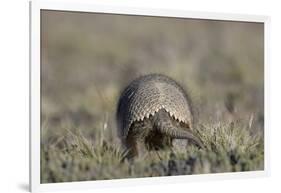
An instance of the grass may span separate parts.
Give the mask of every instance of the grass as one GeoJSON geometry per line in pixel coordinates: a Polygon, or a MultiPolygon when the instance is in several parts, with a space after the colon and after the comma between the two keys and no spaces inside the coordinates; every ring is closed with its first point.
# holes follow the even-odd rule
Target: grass
{"type": "Polygon", "coordinates": [[[44,183],[92,180],[102,180],[123,178],[144,177],[160,176],[183,175],[211,173],[231,172],[248,171],[263,170],[264,157],[263,150],[263,138],[261,132],[254,135],[251,134],[251,128],[242,125],[237,122],[232,122],[227,124],[201,125],[197,130],[198,135],[200,136],[206,148],[201,150],[191,146],[184,150],[174,150],[168,151],[150,152],[150,155],[145,158],[137,158],[132,162],[125,159],[126,153],[118,144],[113,144],[105,139],[99,137],[96,139],[90,140],[86,138],[80,133],[74,133],[70,130],[65,131],[67,135],[57,141],[42,147],[42,160],[41,181],[44,183]]]}

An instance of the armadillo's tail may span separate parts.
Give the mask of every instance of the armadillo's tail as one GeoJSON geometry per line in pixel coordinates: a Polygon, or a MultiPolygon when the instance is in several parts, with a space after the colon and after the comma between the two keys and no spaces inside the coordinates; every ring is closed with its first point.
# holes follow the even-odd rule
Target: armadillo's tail
{"type": "Polygon", "coordinates": [[[186,139],[188,140],[200,148],[204,148],[204,146],[201,141],[200,139],[195,136],[190,132],[176,128],[173,125],[168,114],[165,110],[160,110],[156,115],[154,119],[154,128],[155,128],[160,132],[169,136],[176,139],[186,139]]]}

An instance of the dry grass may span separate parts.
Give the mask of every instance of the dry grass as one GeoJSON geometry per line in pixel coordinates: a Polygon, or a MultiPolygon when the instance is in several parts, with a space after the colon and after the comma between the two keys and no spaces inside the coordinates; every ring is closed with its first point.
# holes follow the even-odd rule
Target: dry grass
{"type": "Polygon", "coordinates": [[[118,144],[113,144],[109,141],[98,138],[91,140],[87,139],[80,133],[74,133],[68,129],[66,132],[66,136],[57,142],[42,146],[42,164],[41,179],[43,183],[54,182],[61,182],[87,180],[101,180],[123,178],[160,176],[197,174],[227,172],[248,171],[263,170],[264,157],[263,150],[263,138],[261,134],[251,135],[251,129],[247,127],[241,127],[233,122],[229,124],[219,124],[211,126],[203,126],[197,130],[202,140],[207,149],[200,150],[192,146],[183,151],[165,151],[153,152],[145,158],[137,158],[132,163],[125,159],[126,153],[118,144]]]}

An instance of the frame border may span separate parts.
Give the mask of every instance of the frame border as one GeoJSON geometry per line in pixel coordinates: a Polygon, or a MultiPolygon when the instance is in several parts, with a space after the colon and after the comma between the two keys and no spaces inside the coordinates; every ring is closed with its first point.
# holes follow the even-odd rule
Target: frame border
{"type": "Polygon", "coordinates": [[[29,126],[29,191],[36,192],[60,190],[73,190],[95,188],[125,187],[169,183],[183,183],[197,181],[204,181],[248,178],[265,177],[270,175],[270,156],[269,147],[270,143],[269,139],[270,135],[270,118],[269,111],[270,85],[269,78],[270,72],[269,59],[270,51],[269,47],[270,37],[270,16],[219,13],[190,11],[170,9],[159,9],[138,7],[116,6],[112,6],[101,4],[96,2],[92,3],[84,3],[60,1],[38,1],[34,0],[29,2],[29,25],[30,30],[29,39],[29,82],[30,86],[29,95],[29,126]],[[40,78],[40,68],[41,64],[40,57],[40,10],[46,10],[69,11],[84,12],[103,13],[129,15],[150,16],[197,19],[216,20],[248,22],[256,22],[264,24],[264,105],[265,117],[264,140],[264,171],[255,171],[228,173],[205,174],[162,177],[119,179],[93,181],[71,182],[44,184],[40,183],[40,124],[40,78]]]}

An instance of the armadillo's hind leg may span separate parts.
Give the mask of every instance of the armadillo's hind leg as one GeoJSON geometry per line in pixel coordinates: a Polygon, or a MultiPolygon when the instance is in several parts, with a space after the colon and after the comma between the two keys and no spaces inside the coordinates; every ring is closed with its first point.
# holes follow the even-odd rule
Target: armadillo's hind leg
{"type": "Polygon", "coordinates": [[[144,140],[137,140],[136,142],[137,152],[137,156],[140,158],[144,158],[146,157],[148,153],[144,140]]]}
{"type": "Polygon", "coordinates": [[[128,136],[125,143],[127,151],[128,151],[127,156],[127,157],[129,160],[133,160],[133,158],[138,157],[144,158],[147,154],[147,150],[144,141],[142,139],[134,138],[136,137],[128,136]]]}
{"type": "Polygon", "coordinates": [[[125,145],[128,152],[127,154],[127,158],[130,160],[132,160],[136,157],[141,155],[139,154],[142,154],[142,144],[141,140],[139,140],[136,136],[132,135],[128,135],[128,136],[125,141],[125,145]]]}

